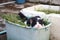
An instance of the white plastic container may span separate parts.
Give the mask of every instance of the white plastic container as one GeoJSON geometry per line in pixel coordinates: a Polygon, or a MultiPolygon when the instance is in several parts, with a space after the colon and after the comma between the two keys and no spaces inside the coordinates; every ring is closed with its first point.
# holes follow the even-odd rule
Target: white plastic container
{"type": "MultiPolygon", "coordinates": [[[[9,22],[6,22],[7,33],[7,37],[9,37],[6,39],[11,40],[49,40],[50,32],[50,27],[51,23],[44,27],[45,28],[37,29],[31,28],[31,29],[20,27],[22,26],[14,23],[12,23],[8,21],[9,22]]],[[[24,15],[28,17],[28,16],[31,17],[33,15],[34,16],[38,15],[38,12],[41,17],[43,17],[41,16],[46,17],[44,12],[40,12],[34,11],[34,8],[33,7],[36,7],[34,6],[32,7],[30,7],[23,9],[19,12],[22,12],[23,10],[24,15]],[[34,15],[34,13],[35,13],[35,14],[34,15]],[[36,15],[36,13],[37,13],[37,14],[36,15]]]]}
{"type": "Polygon", "coordinates": [[[49,40],[50,32],[50,26],[51,24],[48,25],[44,28],[40,29],[36,29],[30,28],[32,29],[24,28],[22,27],[9,22],[6,22],[7,34],[7,40],[49,40]]]}

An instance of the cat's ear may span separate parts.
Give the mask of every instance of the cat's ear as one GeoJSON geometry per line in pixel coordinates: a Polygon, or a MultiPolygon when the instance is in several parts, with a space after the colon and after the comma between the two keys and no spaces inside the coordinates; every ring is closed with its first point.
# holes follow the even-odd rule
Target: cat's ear
{"type": "Polygon", "coordinates": [[[22,18],[22,19],[27,17],[21,12],[17,14],[22,18]]]}
{"type": "Polygon", "coordinates": [[[24,16],[22,12],[20,12],[17,14],[21,16],[22,14],[24,16]]]}

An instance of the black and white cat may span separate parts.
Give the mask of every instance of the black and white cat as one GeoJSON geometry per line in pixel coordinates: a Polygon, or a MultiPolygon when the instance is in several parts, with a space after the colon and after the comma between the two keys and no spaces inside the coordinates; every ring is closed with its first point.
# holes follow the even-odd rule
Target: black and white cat
{"type": "Polygon", "coordinates": [[[25,25],[26,23],[28,27],[40,28],[42,27],[44,21],[43,20],[40,16],[35,16],[28,19],[27,17],[20,12],[19,14],[20,18],[25,20],[25,25]]]}

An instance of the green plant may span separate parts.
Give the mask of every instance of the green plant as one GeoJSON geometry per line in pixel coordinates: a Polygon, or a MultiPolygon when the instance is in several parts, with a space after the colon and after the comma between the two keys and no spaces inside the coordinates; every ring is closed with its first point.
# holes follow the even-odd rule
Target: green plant
{"type": "Polygon", "coordinates": [[[7,14],[3,14],[2,17],[3,18],[8,21],[18,24],[25,26],[26,26],[24,22],[23,23],[21,18],[20,20],[20,18],[17,14],[11,13],[9,14],[8,12],[7,14]]]}

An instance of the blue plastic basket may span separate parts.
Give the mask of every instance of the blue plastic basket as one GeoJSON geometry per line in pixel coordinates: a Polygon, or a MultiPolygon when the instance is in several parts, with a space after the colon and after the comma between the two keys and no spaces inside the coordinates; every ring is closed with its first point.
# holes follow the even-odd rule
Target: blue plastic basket
{"type": "Polygon", "coordinates": [[[25,3],[25,0],[16,0],[16,3],[21,4],[25,3]]]}
{"type": "Polygon", "coordinates": [[[6,32],[6,30],[2,31],[1,30],[0,35],[6,32]]]}

